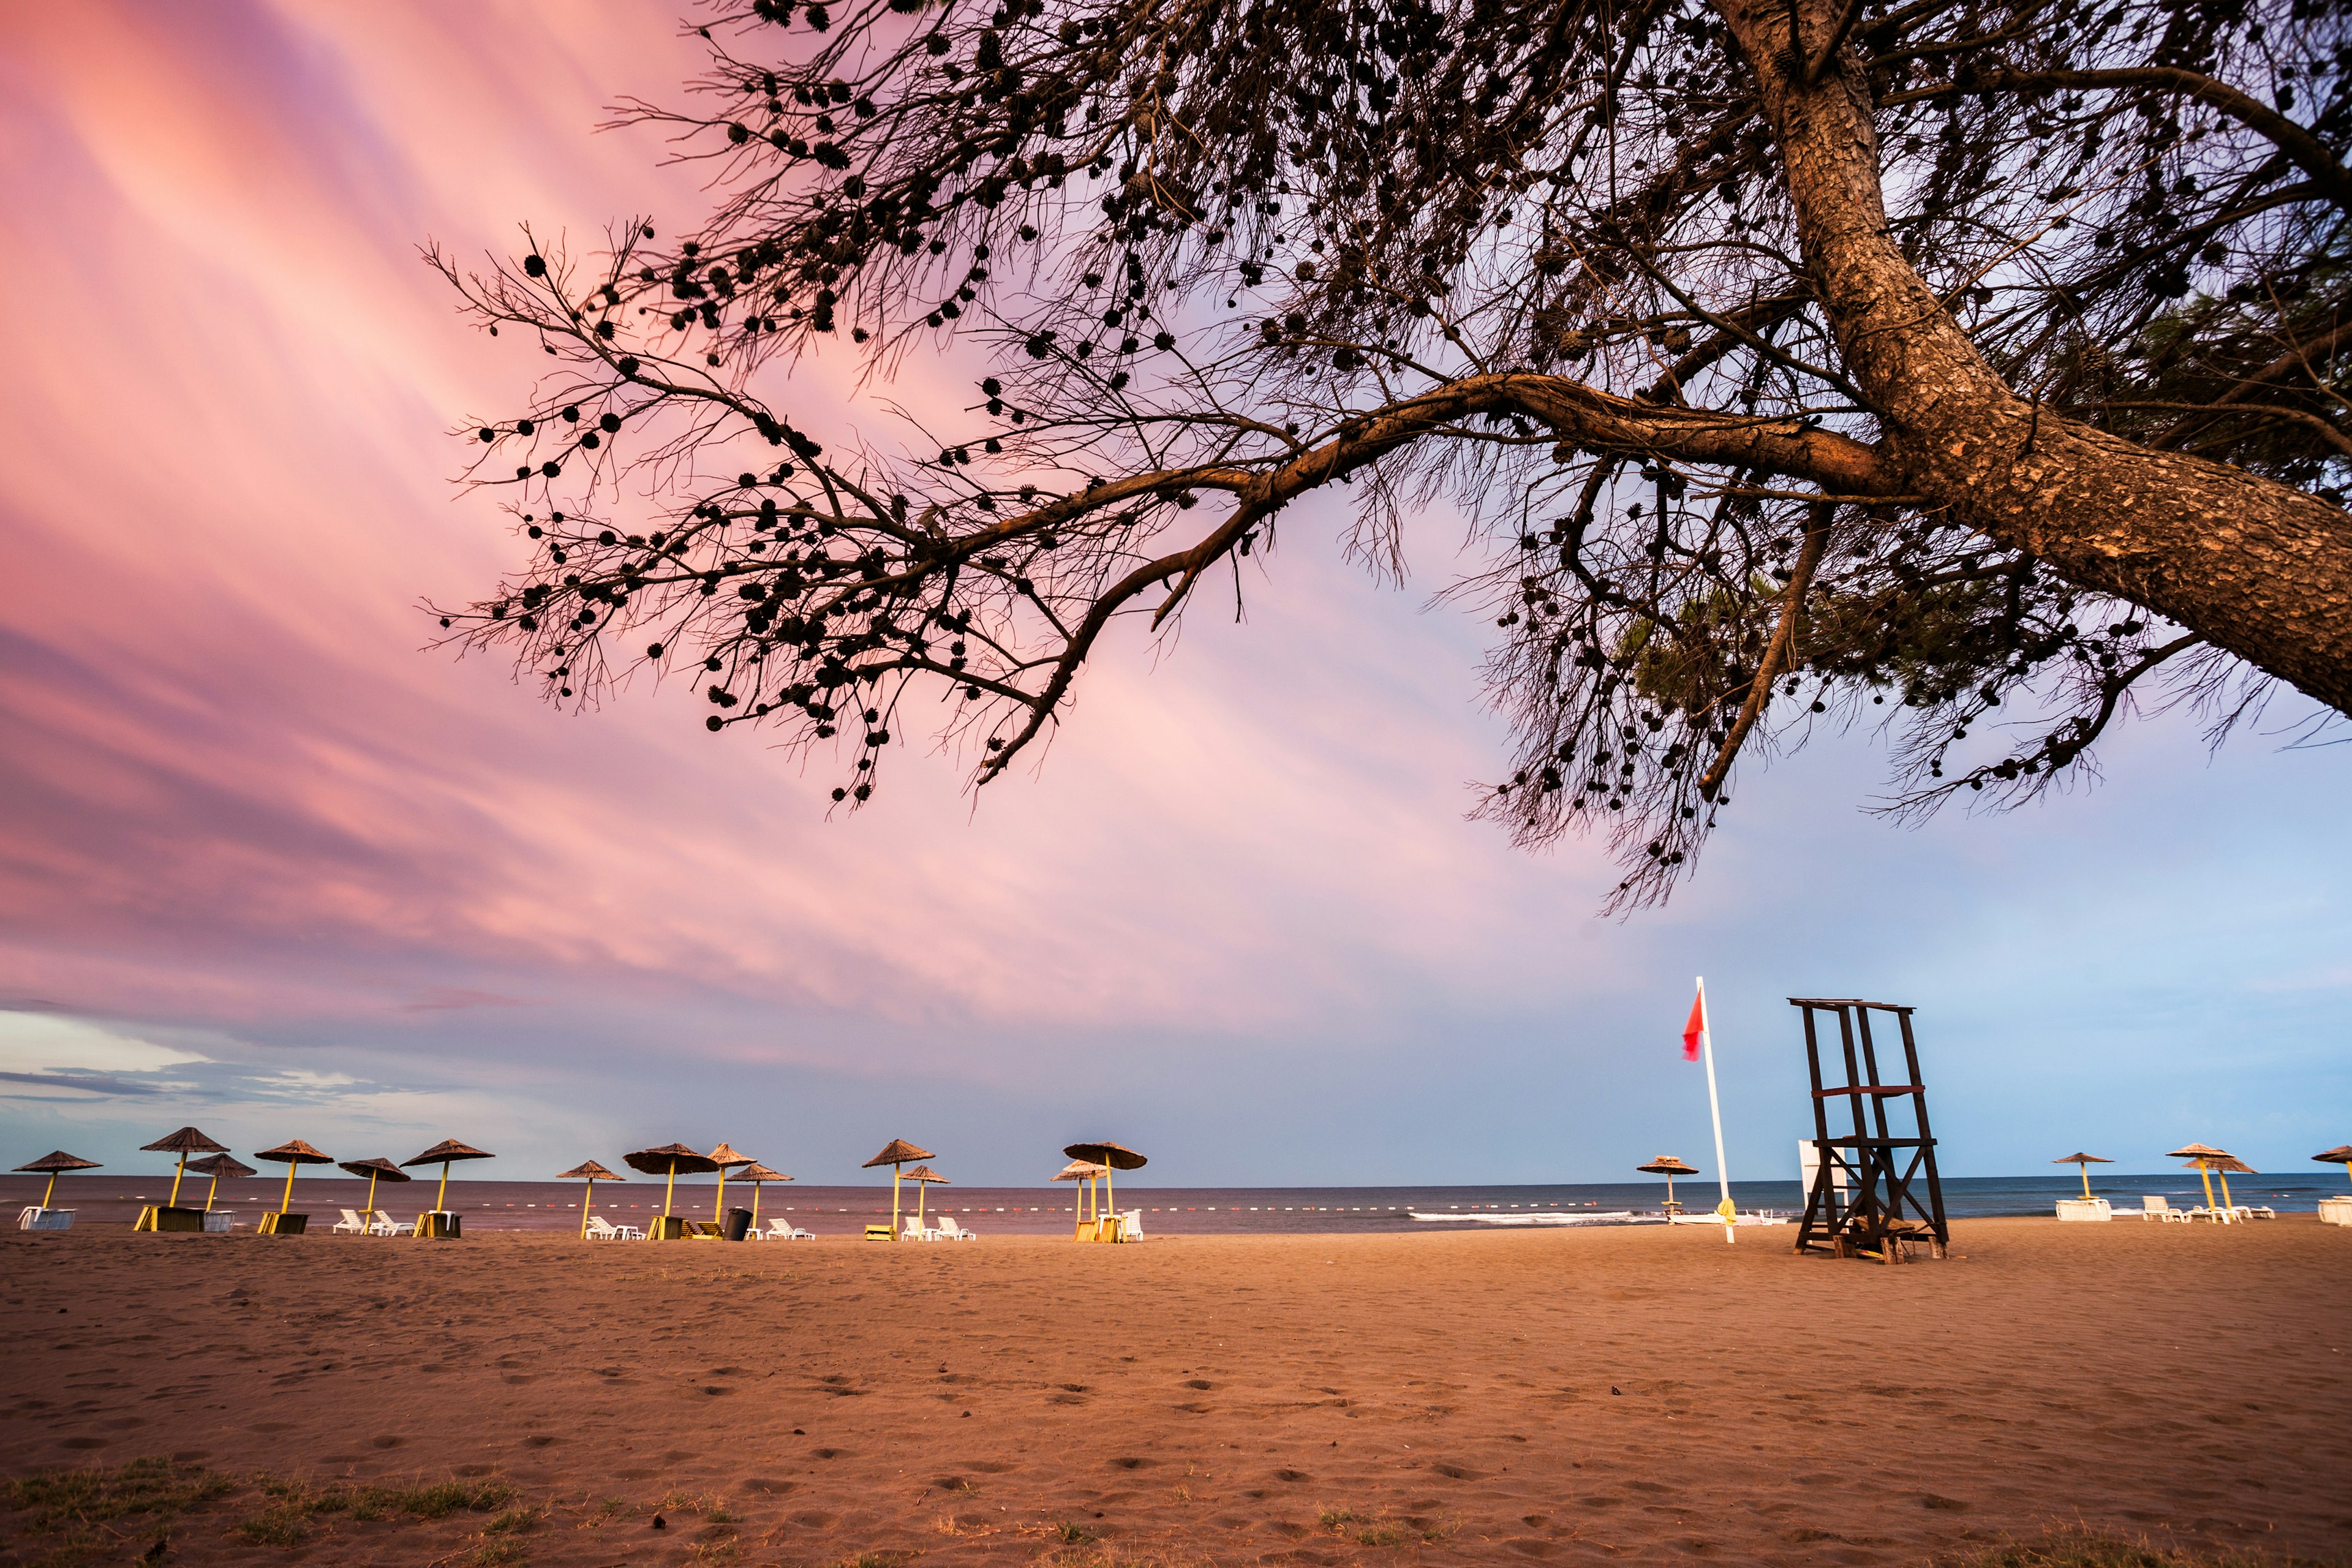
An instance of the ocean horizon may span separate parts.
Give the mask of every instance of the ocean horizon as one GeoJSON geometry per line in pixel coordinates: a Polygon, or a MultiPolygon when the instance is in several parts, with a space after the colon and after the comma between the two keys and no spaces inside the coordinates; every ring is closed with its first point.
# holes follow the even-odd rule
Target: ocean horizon
{"type": "MultiPolygon", "coordinates": [[[[1660,1214],[1666,1189],[1661,1181],[1589,1184],[1441,1184],[1338,1187],[1162,1187],[1122,1181],[1116,1185],[1117,1207],[1142,1211],[1144,1234],[1317,1234],[1390,1232],[1446,1228],[1412,1213],[1458,1215],[1464,1226],[1520,1211],[1660,1214]]],[[[579,1225],[582,1183],[452,1178],[449,1203],[474,1232],[569,1229],[579,1225]]],[[[924,1212],[949,1215],[980,1234],[1056,1235],[1072,1222],[1072,1188],[958,1186],[930,1191],[924,1212]]],[[[891,1214],[890,1186],[770,1184],[760,1194],[760,1216],[783,1215],[814,1234],[854,1234],[891,1214]]],[[[2080,1178],[2067,1174],[1943,1179],[1948,1218],[2052,1215],[2055,1199],[2081,1195],[2080,1178]]],[[[77,1225],[130,1224],[141,1207],[169,1196],[172,1174],[68,1176],[58,1184],[56,1205],[77,1209],[77,1225]]],[[[2351,1188],[2327,1172],[2237,1177],[2230,1188],[2234,1198],[2286,1212],[2314,1212],[2320,1198],[2351,1188]]],[[[2092,1192],[2131,1207],[2153,1193],[2180,1205],[2204,1199],[2195,1171],[2095,1175],[2092,1192]]],[[[322,1226],[367,1198],[366,1181],[304,1174],[295,1180],[292,1208],[319,1216],[322,1226]]],[[[593,1211],[625,1225],[662,1211],[661,1182],[597,1183],[593,1211]]],[[[283,1176],[223,1180],[215,1206],[247,1216],[278,1208],[284,1191],[283,1176]]],[[[1793,1180],[1731,1182],[1732,1199],[1741,1210],[1794,1215],[1803,1204],[1799,1184],[1793,1180]]],[[[374,1206],[406,1218],[431,1204],[435,1183],[429,1178],[377,1186],[374,1206]]],[[[718,1185],[708,1177],[677,1183],[673,1213],[711,1218],[718,1185]]],[[[44,1177],[0,1176],[0,1199],[10,1208],[39,1202],[44,1177]]],[[[1714,1181],[1684,1178],[1675,1191],[1688,1213],[1711,1211],[1719,1196],[1714,1181]]],[[[192,1174],[181,1186],[182,1204],[202,1206],[208,1183],[192,1174]]],[[[751,1206],[746,1184],[728,1183],[727,1206],[751,1206]]],[[[899,1189],[902,1212],[917,1211],[912,1183],[899,1189]]]]}

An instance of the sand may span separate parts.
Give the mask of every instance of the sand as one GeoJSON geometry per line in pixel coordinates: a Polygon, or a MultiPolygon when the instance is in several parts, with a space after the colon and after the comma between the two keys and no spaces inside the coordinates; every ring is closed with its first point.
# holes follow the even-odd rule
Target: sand
{"type": "MultiPolygon", "coordinates": [[[[1019,1237],[929,1247],[860,1243],[593,1245],[538,1235],[452,1241],[134,1236],[120,1228],[0,1237],[0,1468],[8,1475],[167,1455],[219,1470],[349,1483],[500,1477],[550,1512],[499,1550],[538,1564],[840,1562],[1033,1563],[1085,1535],[1079,1555],[1209,1563],[1402,1561],[1913,1563],[2067,1524],[2334,1559],[2352,1538],[2352,1232],[2296,1217],[2231,1229],[1991,1219],[1956,1226],[1953,1258],[1897,1268],[1791,1256],[1783,1233],[1727,1247],[1713,1229],[1158,1239],[1119,1249],[1019,1237]]],[[[181,1521],[170,1562],[463,1563],[490,1542],[479,1514],[428,1524],[318,1515],[299,1548],[257,1549],[231,1532],[257,1493],[181,1521]]]]}

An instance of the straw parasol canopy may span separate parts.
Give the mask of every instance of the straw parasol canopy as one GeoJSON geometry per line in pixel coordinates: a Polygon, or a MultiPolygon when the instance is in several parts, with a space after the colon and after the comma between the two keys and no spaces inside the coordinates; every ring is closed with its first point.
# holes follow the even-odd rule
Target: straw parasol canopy
{"type": "Polygon", "coordinates": [[[900,1167],[907,1163],[923,1161],[937,1156],[902,1139],[893,1139],[877,1155],[864,1163],[864,1168],[873,1168],[887,1164],[893,1169],[893,1205],[891,1227],[894,1239],[899,1234],[900,1212],[898,1189],[900,1167]]]}
{"type": "Polygon", "coordinates": [[[1635,1168],[1642,1173],[1666,1175],[1668,1190],[1665,1206],[1670,1212],[1680,1213],[1680,1206],[1674,1195],[1673,1180],[1677,1176],[1700,1174],[1698,1171],[1676,1156],[1669,1154],[1655,1157],[1650,1162],[1635,1168]]]}
{"type": "Polygon", "coordinates": [[[2320,1163],[2334,1163],[2347,1167],[2347,1175],[2352,1177],[2352,1143],[2325,1151],[2311,1157],[2313,1161],[2320,1163]]]}
{"type": "Polygon", "coordinates": [[[719,1165],[708,1156],[682,1143],[672,1144],[632,1152],[625,1155],[625,1163],[644,1173],[666,1175],[665,1205],[662,1218],[669,1218],[676,1173],[706,1173],[719,1170],[719,1165]]]}
{"type": "Polygon", "coordinates": [[[142,1147],[143,1150],[175,1152],[179,1157],[169,1206],[177,1206],[177,1194],[189,1155],[227,1152],[227,1146],[213,1140],[191,1125],[142,1147]]]}
{"type": "Polygon", "coordinates": [[[2115,1162],[2106,1158],[2078,1152],[2053,1160],[2053,1163],[2077,1163],[2082,1177],[2084,1199],[2089,1200],[2092,1196],[2087,1175],[2087,1164],[2091,1163],[2109,1163],[2115,1162]]]}
{"type": "Polygon", "coordinates": [[[54,1194],[58,1174],[68,1171],[101,1168],[100,1163],[78,1157],[62,1151],[54,1151],[37,1160],[16,1168],[20,1173],[47,1173],[49,1177],[41,1205],[45,1209],[49,1206],[54,1194]]]}
{"type": "Polygon", "coordinates": [[[766,1181],[790,1182],[796,1178],[774,1170],[761,1163],[753,1162],[735,1172],[736,1180],[751,1182],[754,1187],[754,1201],[752,1210],[752,1224],[755,1228],[758,1222],[761,1187],[766,1181]]]}
{"type": "Polygon", "coordinates": [[[1146,1156],[1114,1142],[1104,1141],[1072,1144],[1063,1151],[1068,1159],[1091,1162],[1107,1167],[1102,1173],[1104,1208],[1114,1212],[1115,1200],[1111,1169],[1130,1170],[1139,1169],[1149,1163],[1146,1156]]]}
{"type": "Polygon", "coordinates": [[[724,1191],[730,1167],[757,1163],[751,1157],[743,1155],[733,1149],[730,1143],[723,1142],[708,1155],[718,1166],[719,1180],[714,1203],[714,1220],[723,1219],[724,1208],[724,1191]]]}
{"type": "Polygon", "coordinates": [[[340,1168],[355,1176],[363,1175],[368,1177],[370,1184],[365,1203],[367,1217],[373,1223],[373,1201],[377,1181],[381,1179],[399,1183],[407,1183],[414,1179],[405,1171],[384,1157],[373,1157],[368,1159],[337,1162],[340,1168]]]}
{"type": "Polygon", "coordinates": [[[257,1174],[256,1168],[245,1164],[232,1154],[224,1152],[191,1163],[188,1169],[210,1178],[205,1210],[210,1213],[216,1196],[218,1181],[222,1176],[245,1177],[257,1174]]]}
{"type": "MultiPolygon", "coordinates": [[[[2189,1166],[2200,1170],[2208,1210],[2214,1209],[2211,1174],[2217,1167],[2214,1162],[2234,1158],[2226,1152],[2200,1142],[2193,1142],[2168,1152],[2168,1157],[2185,1159],[2189,1166]]],[[[2227,1204],[2226,1176],[2223,1182],[2224,1199],[2227,1204]]]]}
{"type": "Polygon", "coordinates": [[[289,1167],[280,1211],[281,1215],[290,1209],[290,1198],[294,1177],[302,1164],[329,1164],[334,1163],[333,1158],[298,1138],[274,1148],[257,1152],[257,1158],[285,1163],[289,1167]]]}
{"type": "Polygon", "coordinates": [[[1082,1206],[1085,1200],[1094,1195],[1093,1180],[1107,1174],[1108,1166],[1073,1159],[1064,1169],[1049,1179],[1053,1182],[1076,1182],[1087,1184],[1080,1193],[1074,1193],[1074,1223],[1083,1223],[1084,1216],[1082,1206]]]}
{"type": "Polygon", "coordinates": [[[598,1180],[625,1182],[625,1178],[603,1166],[597,1162],[591,1160],[558,1174],[557,1180],[583,1179],[587,1184],[583,1195],[580,1233],[582,1240],[586,1238],[594,1183],[598,1180]]]}
{"type": "Polygon", "coordinates": [[[951,1184],[949,1180],[934,1172],[927,1165],[919,1165],[905,1174],[906,1179],[919,1184],[919,1227],[922,1226],[925,1216],[925,1203],[928,1184],[951,1184]]]}
{"type": "Polygon", "coordinates": [[[491,1158],[495,1155],[452,1139],[446,1139],[402,1164],[412,1167],[439,1163],[442,1167],[436,1204],[436,1212],[446,1211],[446,1193],[449,1164],[455,1161],[491,1158]]]}

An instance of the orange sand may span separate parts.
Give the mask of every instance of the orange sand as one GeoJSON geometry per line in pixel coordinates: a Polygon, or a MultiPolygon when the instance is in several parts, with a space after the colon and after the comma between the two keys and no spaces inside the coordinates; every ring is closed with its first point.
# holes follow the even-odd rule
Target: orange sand
{"type": "MultiPolygon", "coordinates": [[[[1601,1560],[1903,1563],[2064,1523],[2333,1557],[2352,1539],[2352,1234],[2300,1217],[2237,1228],[1966,1221],[1948,1261],[1895,1268],[1791,1256],[1783,1231],[1727,1247],[1713,1229],[1160,1239],[1123,1249],[988,1237],[974,1244],[585,1244],[543,1236],[450,1241],[133,1236],[121,1229],[0,1237],[0,1471],[175,1456],[221,1469],[376,1480],[499,1475],[554,1511],[526,1541],[536,1565],[690,1563],[826,1563],[870,1551],[936,1563],[1028,1563],[1062,1547],[1064,1521],[1118,1555],[1216,1562],[1601,1560]],[[716,1499],[739,1522],[708,1523],[716,1499]]],[[[425,1531],[325,1518],[291,1554],[235,1541],[230,1512],[189,1521],[172,1563],[422,1563],[464,1544],[478,1516],[425,1531]]]]}

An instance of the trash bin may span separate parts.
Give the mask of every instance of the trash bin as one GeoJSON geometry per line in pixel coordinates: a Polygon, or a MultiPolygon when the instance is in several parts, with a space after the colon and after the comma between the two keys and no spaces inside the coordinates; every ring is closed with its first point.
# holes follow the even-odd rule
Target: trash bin
{"type": "Polygon", "coordinates": [[[739,1242],[746,1239],[752,1217],[751,1211],[740,1207],[730,1207],[726,1212],[723,1222],[723,1236],[726,1240],[739,1242]]]}

